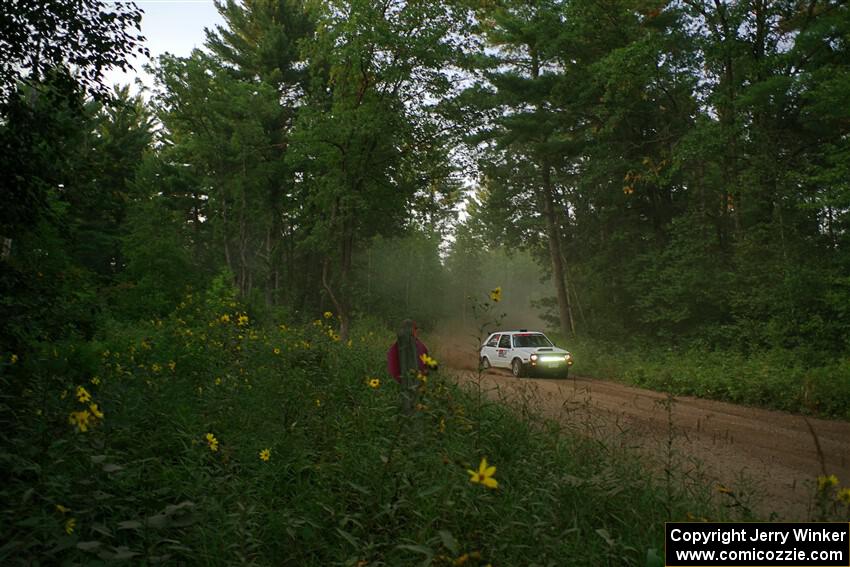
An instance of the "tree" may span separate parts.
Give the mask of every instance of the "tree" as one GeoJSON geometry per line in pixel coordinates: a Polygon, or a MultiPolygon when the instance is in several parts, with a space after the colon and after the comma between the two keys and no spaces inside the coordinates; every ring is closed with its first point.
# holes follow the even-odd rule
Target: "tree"
{"type": "Polygon", "coordinates": [[[153,119],[141,96],[130,97],[128,87],[118,89],[109,105],[90,103],[86,112],[93,118],[84,139],[84,157],[79,158],[75,179],[65,184],[64,200],[69,206],[67,228],[70,238],[70,251],[77,263],[98,275],[104,285],[110,285],[124,267],[121,255],[121,239],[129,230],[126,216],[128,204],[134,199],[132,183],[144,156],[149,150],[152,142],[153,119]]]}
{"type": "Polygon", "coordinates": [[[144,38],[139,34],[142,12],[133,2],[108,2],[101,0],[8,0],[0,4],[0,101],[7,100],[21,80],[33,86],[42,81],[51,69],[68,65],[76,71],[76,79],[87,93],[103,98],[108,91],[102,80],[103,72],[115,67],[125,70],[129,67],[127,57],[134,52],[148,56],[148,49],[142,46],[144,38]]]}
{"type": "MultiPolygon", "coordinates": [[[[345,341],[349,334],[352,307],[351,276],[355,248],[371,236],[402,230],[424,170],[417,166],[421,156],[438,155],[432,148],[433,140],[417,137],[416,132],[432,132],[426,107],[420,102],[430,96],[435,98],[448,86],[440,71],[453,54],[448,35],[456,22],[449,7],[435,3],[354,0],[324,4],[319,14],[316,36],[306,47],[312,76],[306,105],[301,107],[288,160],[300,174],[312,217],[303,227],[309,232],[303,244],[321,254],[321,282],[340,320],[340,335],[345,341]]],[[[431,183],[433,190],[440,188],[439,177],[431,183]]]]}
{"type": "Polygon", "coordinates": [[[566,336],[576,334],[566,274],[566,259],[563,248],[561,230],[565,215],[566,204],[554,173],[572,153],[573,142],[568,131],[559,131],[552,97],[558,76],[562,74],[555,61],[551,41],[560,26],[560,3],[547,1],[533,4],[522,2],[506,2],[485,6],[476,13],[482,33],[494,54],[482,59],[481,82],[464,95],[472,104],[495,110],[490,113],[490,125],[478,139],[488,138],[494,142],[483,160],[491,164],[486,169],[487,178],[518,193],[527,192],[532,198],[525,201],[533,206],[515,209],[519,215],[531,214],[537,217],[548,245],[549,258],[557,299],[561,331],[566,336]],[[522,182],[513,176],[516,171],[511,164],[523,169],[522,182]]]}

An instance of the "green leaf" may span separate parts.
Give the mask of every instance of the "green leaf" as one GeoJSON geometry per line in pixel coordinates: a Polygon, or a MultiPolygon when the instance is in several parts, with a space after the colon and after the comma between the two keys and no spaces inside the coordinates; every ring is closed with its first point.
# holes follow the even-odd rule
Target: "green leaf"
{"type": "Polygon", "coordinates": [[[459,547],[458,543],[449,531],[445,530],[440,530],[438,533],[443,544],[453,555],[459,554],[459,547]]]}
{"type": "Polygon", "coordinates": [[[421,554],[425,556],[425,562],[430,561],[434,555],[434,551],[428,547],[420,545],[408,544],[401,544],[396,546],[396,549],[406,550],[421,554]]]}
{"type": "Polygon", "coordinates": [[[113,551],[101,551],[98,555],[101,559],[118,561],[123,560],[131,559],[142,554],[132,551],[129,547],[121,546],[113,549],[113,551]]]}
{"type": "Polygon", "coordinates": [[[143,526],[142,522],[135,520],[130,520],[126,521],[118,522],[118,529],[139,529],[143,526]]]}
{"type": "Polygon", "coordinates": [[[341,536],[348,542],[356,549],[360,549],[360,542],[353,536],[349,533],[337,527],[336,531],[341,536]]]}
{"type": "Polygon", "coordinates": [[[648,548],[646,552],[646,567],[663,567],[664,563],[663,559],[659,556],[657,550],[654,548],[648,548]]]}
{"type": "Polygon", "coordinates": [[[600,528],[595,530],[598,535],[603,538],[610,547],[614,547],[616,545],[616,541],[612,538],[610,534],[605,528],[600,528]]]}
{"type": "Polygon", "coordinates": [[[103,544],[99,541],[84,541],[82,542],[78,542],[76,546],[79,549],[83,551],[92,551],[98,548],[103,544]]]}

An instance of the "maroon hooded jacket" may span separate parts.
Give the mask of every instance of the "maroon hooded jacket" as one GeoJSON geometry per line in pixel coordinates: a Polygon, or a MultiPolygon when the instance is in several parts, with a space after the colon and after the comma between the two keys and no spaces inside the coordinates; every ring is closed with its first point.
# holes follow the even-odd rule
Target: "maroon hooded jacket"
{"type": "MultiPolygon", "coordinates": [[[[398,344],[396,341],[387,352],[387,371],[396,381],[400,383],[401,372],[399,359],[398,344]]],[[[424,363],[421,358],[423,354],[428,354],[428,348],[416,337],[415,342],[416,346],[418,367],[420,372],[427,373],[428,368],[424,363]]]]}

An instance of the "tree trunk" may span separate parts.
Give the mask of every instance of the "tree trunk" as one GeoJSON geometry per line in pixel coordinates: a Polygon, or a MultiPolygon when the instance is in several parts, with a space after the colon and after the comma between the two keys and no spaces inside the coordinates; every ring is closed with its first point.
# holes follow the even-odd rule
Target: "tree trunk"
{"type": "MultiPolygon", "coordinates": [[[[564,337],[575,336],[575,331],[568,292],[565,277],[564,263],[561,248],[560,236],[555,207],[549,162],[546,158],[541,158],[540,163],[542,170],[542,197],[550,255],[559,311],[559,319],[561,332],[564,337]]],[[[538,79],[540,72],[539,54],[536,45],[530,43],[528,46],[531,59],[531,73],[533,78],[538,79]]],[[[540,111],[539,106],[536,111],[540,111]]]]}
{"type": "MultiPolygon", "coordinates": [[[[350,337],[350,319],[348,295],[348,281],[352,264],[352,255],[354,238],[353,229],[353,219],[342,220],[342,231],[339,279],[339,283],[336,293],[330,283],[329,277],[331,254],[326,255],[322,265],[322,284],[333,304],[340,322],[339,327],[340,341],[347,342],[350,337]]],[[[337,217],[336,207],[332,213],[332,219],[337,217]]]]}
{"type": "Polygon", "coordinates": [[[543,185],[542,190],[542,196],[550,256],[559,310],[559,319],[561,332],[564,337],[574,336],[575,332],[567,287],[565,281],[565,274],[563,258],[561,248],[559,229],[557,221],[551,179],[551,172],[548,164],[544,162],[542,174],[543,185]]]}

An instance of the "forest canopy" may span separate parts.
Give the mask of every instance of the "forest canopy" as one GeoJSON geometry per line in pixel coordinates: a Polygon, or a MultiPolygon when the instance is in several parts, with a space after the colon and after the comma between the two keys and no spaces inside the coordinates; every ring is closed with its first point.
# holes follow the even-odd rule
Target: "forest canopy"
{"type": "Polygon", "coordinates": [[[502,283],[489,280],[493,271],[522,273],[513,292],[517,312],[538,312],[565,336],[625,337],[748,351],[783,347],[821,353],[846,352],[850,326],[850,263],[847,229],[850,194],[848,7],[843,1],[614,1],[464,2],[229,0],[217,4],[225,24],[208,30],[205,45],[187,57],[165,55],[150,64],[156,87],[141,96],[120,88],[106,98],[101,72],[142,48],[136,6],[83,0],[75,12],[58,3],[7,2],[3,9],[2,168],[8,172],[0,225],[3,247],[4,344],[9,351],[71,335],[90,339],[109,319],[142,319],[171,312],[189,290],[205,289],[223,272],[257,313],[284,313],[306,321],[328,309],[338,315],[339,333],[347,339],[353,318],[369,316],[391,323],[408,312],[431,324],[465,311],[468,296],[502,283]],[[527,298],[539,279],[548,290],[530,306],[527,298]]]}

